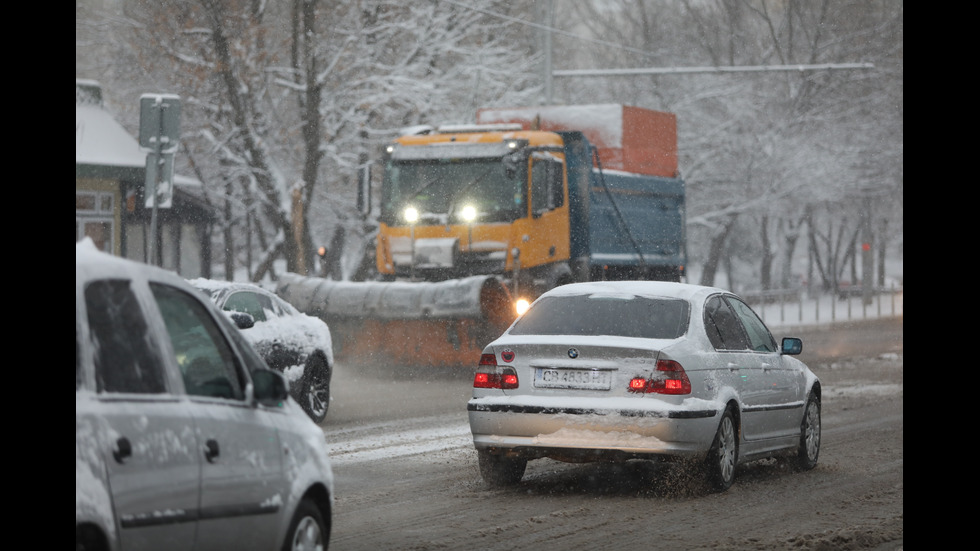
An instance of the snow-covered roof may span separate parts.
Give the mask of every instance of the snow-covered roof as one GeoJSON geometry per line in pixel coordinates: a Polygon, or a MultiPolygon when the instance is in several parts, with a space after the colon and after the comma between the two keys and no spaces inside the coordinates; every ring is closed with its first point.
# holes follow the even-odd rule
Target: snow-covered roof
{"type": "Polygon", "coordinates": [[[132,136],[106,111],[99,105],[81,105],[76,102],[76,164],[83,164],[144,169],[146,153],[141,150],[136,139],[132,136]]]}

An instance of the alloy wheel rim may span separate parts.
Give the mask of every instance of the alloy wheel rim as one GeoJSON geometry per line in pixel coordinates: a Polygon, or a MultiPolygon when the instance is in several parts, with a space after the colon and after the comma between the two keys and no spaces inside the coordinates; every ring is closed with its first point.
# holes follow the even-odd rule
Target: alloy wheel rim
{"type": "Polygon", "coordinates": [[[805,433],[805,443],[808,458],[812,461],[816,456],[819,449],[820,439],[820,422],[817,404],[811,403],[807,411],[805,433]]]}
{"type": "Polygon", "coordinates": [[[307,392],[307,399],[310,411],[317,417],[323,416],[327,410],[329,397],[329,387],[327,382],[317,374],[310,382],[307,392]]]}
{"type": "Polygon", "coordinates": [[[306,516],[298,524],[295,536],[293,540],[292,551],[323,551],[323,544],[319,527],[316,521],[311,517],[306,516]]]}
{"type": "Polygon", "coordinates": [[[719,460],[720,472],[724,481],[731,480],[734,471],[735,455],[735,445],[734,428],[730,418],[725,418],[722,424],[719,442],[719,460]]]}

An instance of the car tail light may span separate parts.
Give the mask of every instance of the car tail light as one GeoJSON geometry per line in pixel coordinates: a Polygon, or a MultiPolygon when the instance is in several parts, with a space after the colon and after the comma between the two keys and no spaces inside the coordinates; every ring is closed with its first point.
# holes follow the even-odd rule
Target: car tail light
{"type": "Polygon", "coordinates": [[[691,394],[691,384],[689,379],[680,363],[672,360],[661,360],[657,362],[656,369],[657,373],[652,378],[635,377],[630,380],[628,391],[638,393],[654,393],[674,395],[691,394]]]}
{"type": "Polygon", "coordinates": [[[480,360],[477,370],[474,377],[473,388],[510,389],[516,389],[519,385],[518,377],[515,368],[508,366],[497,366],[495,354],[482,354],[480,360]]]}

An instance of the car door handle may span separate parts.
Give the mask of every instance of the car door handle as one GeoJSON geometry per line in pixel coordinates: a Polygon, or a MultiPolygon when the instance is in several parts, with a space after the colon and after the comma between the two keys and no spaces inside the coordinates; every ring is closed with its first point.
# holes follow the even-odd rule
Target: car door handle
{"type": "Polygon", "coordinates": [[[219,446],[216,440],[212,439],[207,439],[205,446],[205,456],[208,461],[213,463],[216,457],[218,457],[220,454],[219,446]]]}
{"type": "Polygon", "coordinates": [[[130,441],[125,437],[119,437],[116,442],[116,446],[112,453],[116,462],[122,464],[125,459],[132,456],[132,447],[130,441]]]}
{"type": "Polygon", "coordinates": [[[739,368],[738,364],[732,363],[731,362],[727,364],[727,368],[732,372],[736,372],[739,368]]]}

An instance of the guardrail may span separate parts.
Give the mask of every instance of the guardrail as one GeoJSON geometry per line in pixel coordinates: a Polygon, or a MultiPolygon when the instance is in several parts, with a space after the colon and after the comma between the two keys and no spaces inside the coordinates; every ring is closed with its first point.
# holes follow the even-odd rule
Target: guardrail
{"type": "Polygon", "coordinates": [[[876,289],[868,301],[864,300],[863,293],[853,292],[839,293],[841,292],[812,295],[803,290],[777,290],[740,293],[769,327],[781,327],[801,325],[812,325],[870,319],[902,317],[904,313],[903,306],[904,293],[903,288],[888,288],[876,289]]]}

